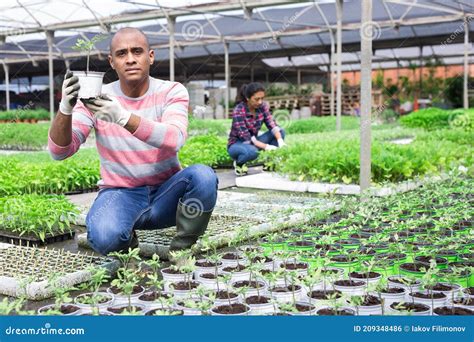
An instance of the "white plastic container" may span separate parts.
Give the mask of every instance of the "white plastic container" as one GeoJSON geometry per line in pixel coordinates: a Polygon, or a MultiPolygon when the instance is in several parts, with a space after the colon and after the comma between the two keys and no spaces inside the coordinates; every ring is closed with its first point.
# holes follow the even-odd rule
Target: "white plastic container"
{"type": "Polygon", "coordinates": [[[89,98],[93,98],[97,97],[101,95],[102,86],[103,82],[103,78],[105,74],[104,72],[94,72],[90,71],[86,73],[85,71],[72,71],[74,76],[76,76],[79,78],[79,82],[80,88],[78,96],[85,99],[89,98]]]}

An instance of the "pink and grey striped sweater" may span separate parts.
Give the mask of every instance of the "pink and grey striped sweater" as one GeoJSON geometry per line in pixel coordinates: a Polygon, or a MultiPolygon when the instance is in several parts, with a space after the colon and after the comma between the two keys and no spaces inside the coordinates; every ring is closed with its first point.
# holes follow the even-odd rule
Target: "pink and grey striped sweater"
{"type": "Polygon", "coordinates": [[[138,98],[131,98],[124,95],[120,88],[119,80],[103,86],[102,93],[116,96],[124,108],[141,117],[141,121],[136,131],[132,134],[124,128],[118,125],[95,119],[92,113],[79,101],[73,110],[72,125],[72,143],[68,146],[63,147],[56,145],[49,136],[48,145],[50,153],[55,160],[62,160],[71,156],[79,150],[81,144],[85,142],[92,128],[95,128],[96,143],[100,159],[101,180],[98,185],[102,188],[107,187],[134,187],[146,185],[159,185],[181,169],[178,159],[177,153],[187,137],[189,95],[185,87],[180,83],[161,80],[150,77],[150,85],[146,94],[138,98]]]}

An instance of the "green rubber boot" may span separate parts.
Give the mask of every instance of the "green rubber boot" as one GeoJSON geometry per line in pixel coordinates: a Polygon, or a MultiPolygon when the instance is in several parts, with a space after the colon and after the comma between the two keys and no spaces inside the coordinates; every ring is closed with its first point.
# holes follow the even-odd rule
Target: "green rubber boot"
{"type": "Polygon", "coordinates": [[[213,210],[205,211],[200,210],[192,206],[187,205],[181,202],[181,199],[178,204],[176,215],[176,224],[177,232],[170,244],[169,251],[173,251],[182,250],[190,248],[205,231],[208,225],[213,210]]]}

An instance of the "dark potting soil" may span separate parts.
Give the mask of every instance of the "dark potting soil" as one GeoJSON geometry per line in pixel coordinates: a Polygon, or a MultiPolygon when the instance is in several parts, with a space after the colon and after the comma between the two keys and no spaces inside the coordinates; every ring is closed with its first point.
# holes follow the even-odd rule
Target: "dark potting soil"
{"type": "Polygon", "coordinates": [[[173,309],[154,309],[145,313],[146,316],[163,315],[175,316],[184,315],[184,311],[183,310],[173,309]]]}
{"type": "Polygon", "coordinates": [[[353,287],[364,285],[365,283],[361,281],[345,280],[338,280],[334,282],[334,285],[340,286],[344,286],[353,287]]]}
{"type": "Polygon", "coordinates": [[[178,269],[168,268],[166,268],[162,270],[163,273],[170,274],[185,274],[189,272],[182,272],[178,269]]]}
{"type": "Polygon", "coordinates": [[[395,302],[390,305],[391,308],[399,311],[403,311],[420,312],[429,310],[429,306],[419,303],[402,302],[404,303],[396,302],[395,302]]]}
{"type": "Polygon", "coordinates": [[[80,308],[74,305],[70,305],[64,304],[60,306],[60,312],[63,314],[70,314],[76,312],[80,308]]]}
{"type": "Polygon", "coordinates": [[[460,257],[467,260],[471,260],[474,259],[474,253],[463,253],[465,254],[461,254],[460,257]]]}
{"type": "Polygon", "coordinates": [[[457,223],[456,223],[455,227],[459,228],[460,229],[464,229],[473,227],[473,221],[469,220],[462,220],[457,223]]]}
{"type": "Polygon", "coordinates": [[[417,298],[430,299],[439,299],[446,298],[446,295],[443,293],[435,292],[431,293],[415,292],[411,292],[410,295],[417,298]]]}
{"type": "Polygon", "coordinates": [[[297,285],[290,285],[286,286],[278,286],[271,289],[271,292],[284,293],[288,292],[297,291],[301,289],[301,286],[297,285]]]}
{"type": "Polygon", "coordinates": [[[234,267],[230,266],[223,268],[223,271],[228,272],[240,272],[246,270],[246,266],[242,265],[238,264],[240,265],[238,265],[234,267]]]}
{"type": "Polygon", "coordinates": [[[339,256],[334,256],[330,258],[331,261],[338,262],[353,262],[354,260],[355,259],[348,256],[342,255],[337,255],[339,256]]]}
{"type": "Polygon", "coordinates": [[[173,283],[169,286],[171,286],[176,290],[183,290],[196,289],[200,284],[200,283],[193,281],[188,282],[182,281],[181,282],[173,283]]]}
{"type": "Polygon", "coordinates": [[[454,304],[470,306],[474,306],[474,299],[469,297],[465,297],[461,298],[455,298],[453,301],[454,304]]]}
{"type": "Polygon", "coordinates": [[[367,279],[367,278],[371,279],[376,278],[380,276],[380,274],[375,272],[362,273],[356,272],[352,272],[348,275],[351,277],[361,279],[367,279]]]}
{"type": "Polygon", "coordinates": [[[453,256],[459,254],[454,250],[439,250],[437,254],[439,255],[446,256],[453,256]]]}
{"type": "Polygon", "coordinates": [[[83,295],[79,297],[76,299],[78,303],[85,304],[90,304],[94,301],[97,304],[101,304],[106,303],[106,302],[111,300],[112,297],[108,297],[103,295],[98,295],[93,298],[94,296],[93,294],[89,294],[87,295],[83,295]]]}
{"type": "Polygon", "coordinates": [[[110,307],[106,309],[109,311],[116,314],[120,314],[126,311],[133,312],[141,312],[142,310],[142,308],[137,306],[131,306],[130,309],[130,311],[128,305],[123,305],[125,306],[114,308],[110,307]]]}
{"type": "Polygon", "coordinates": [[[466,308],[458,307],[448,307],[444,306],[442,307],[438,307],[434,309],[434,313],[445,316],[446,315],[474,315],[474,311],[471,310],[466,308]]]}
{"type": "Polygon", "coordinates": [[[388,280],[395,283],[404,285],[409,286],[411,286],[419,284],[419,280],[418,282],[417,280],[404,277],[399,278],[393,277],[389,277],[388,280]]]}
{"type": "Polygon", "coordinates": [[[295,262],[293,263],[284,263],[279,266],[282,268],[284,268],[288,270],[307,269],[308,268],[308,264],[295,262]]]}
{"type": "Polygon", "coordinates": [[[363,234],[359,233],[355,233],[350,235],[350,238],[357,239],[365,239],[369,237],[370,237],[371,234],[366,234],[368,233],[363,234]]]}
{"type": "Polygon", "coordinates": [[[216,275],[213,273],[206,273],[199,275],[203,278],[208,279],[216,279],[216,275]]]}
{"type": "Polygon", "coordinates": [[[238,254],[234,253],[225,253],[222,257],[222,259],[231,260],[237,260],[242,259],[238,254]]]}
{"type": "Polygon", "coordinates": [[[404,289],[395,287],[391,287],[393,288],[385,288],[381,290],[381,293],[387,293],[392,294],[403,293],[404,291],[404,289]]]}
{"type": "MultiPolygon", "coordinates": [[[[430,256],[418,256],[414,258],[416,262],[421,262],[423,263],[430,264],[430,261],[434,258],[430,256]]],[[[439,257],[437,257],[433,260],[435,260],[436,264],[445,264],[447,263],[447,259],[439,257]]]]}
{"type": "Polygon", "coordinates": [[[160,298],[166,299],[170,299],[171,297],[171,296],[165,293],[162,293],[154,291],[153,292],[145,293],[140,296],[139,297],[140,300],[147,301],[154,301],[160,298]]]}
{"type": "Polygon", "coordinates": [[[317,311],[317,315],[324,316],[353,316],[354,314],[355,313],[347,309],[338,309],[337,311],[333,308],[325,308],[317,311]]]}
{"type": "Polygon", "coordinates": [[[400,269],[401,268],[407,271],[416,272],[423,272],[423,268],[424,269],[426,270],[427,266],[427,264],[423,263],[407,263],[400,265],[400,269]]]}
{"type": "Polygon", "coordinates": [[[194,264],[199,267],[213,267],[221,265],[221,263],[216,264],[216,263],[208,261],[198,261],[194,264]]]}
{"type": "Polygon", "coordinates": [[[314,290],[307,294],[313,299],[326,300],[334,298],[341,298],[342,294],[340,291],[335,290],[329,290],[325,291],[321,290],[314,290]]]}
{"type": "Polygon", "coordinates": [[[215,292],[215,295],[217,299],[232,299],[238,297],[238,294],[232,292],[224,291],[226,290],[222,290],[215,292]]]}
{"type": "Polygon", "coordinates": [[[297,303],[296,302],[295,307],[298,312],[307,312],[312,310],[316,307],[310,304],[301,304],[297,303]]]}
{"type": "Polygon", "coordinates": [[[289,246],[300,247],[309,247],[314,246],[314,243],[310,242],[312,241],[301,240],[299,241],[295,241],[288,244],[289,246]]]}
{"type": "Polygon", "coordinates": [[[364,247],[377,249],[381,249],[388,248],[388,244],[380,243],[368,243],[370,244],[365,244],[364,247]]]}
{"type": "Polygon", "coordinates": [[[246,298],[245,302],[248,304],[267,304],[271,302],[271,299],[268,297],[264,296],[260,296],[254,295],[256,296],[250,296],[246,298]]]}
{"type": "Polygon", "coordinates": [[[438,283],[433,286],[434,287],[426,286],[427,290],[428,289],[436,291],[449,291],[454,289],[455,288],[454,286],[438,283]]]}
{"type": "Polygon", "coordinates": [[[462,291],[470,295],[474,295],[474,287],[469,287],[467,288],[466,288],[462,291]]]}
{"type": "Polygon", "coordinates": [[[252,262],[256,263],[261,262],[265,263],[272,262],[273,262],[273,259],[270,258],[265,256],[266,257],[260,256],[258,256],[254,258],[253,257],[252,262]]]}
{"type": "Polygon", "coordinates": [[[364,247],[359,250],[361,254],[368,255],[375,255],[376,253],[375,249],[367,248],[368,247],[364,247]]]}
{"type": "Polygon", "coordinates": [[[364,306],[371,306],[380,305],[381,303],[380,299],[378,297],[370,295],[367,295],[362,297],[363,300],[361,304],[359,305],[364,306]]]}
{"type": "Polygon", "coordinates": [[[361,242],[356,239],[340,239],[335,242],[342,245],[348,245],[361,244],[359,243],[361,242]]]}
{"type": "MultiPolygon", "coordinates": [[[[143,287],[140,285],[135,285],[133,288],[132,295],[137,294],[143,291],[143,287]]],[[[120,289],[114,286],[111,286],[110,288],[110,292],[111,290],[113,294],[122,294],[120,289]]]]}
{"type": "Polygon", "coordinates": [[[388,253],[384,254],[380,254],[376,256],[377,261],[378,260],[382,259],[395,260],[401,260],[405,258],[406,256],[406,254],[400,253],[388,253]]]}
{"type": "Polygon", "coordinates": [[[222,305],[217,307],[212,310],[215,312],[221,314],[239,314],[244,313],[248,311],[248,307],[243,304],[237,303],[233,303],[235,304],[227,305],[222,305]]]}
{"type": "Polygon", "coordinates": [[[328,251],[333,251],[338,250],[332,246],[323,244],[317,244],[313,247],[317,250],[328,251]]]}
{"type": "Polygon", "coordinates": [[[264,287],[264,284],[260,282],[256,281],[239,281],[231,285],[235,288],[239,288],[244,287],[255,288],[255,289],[264,287]]]}

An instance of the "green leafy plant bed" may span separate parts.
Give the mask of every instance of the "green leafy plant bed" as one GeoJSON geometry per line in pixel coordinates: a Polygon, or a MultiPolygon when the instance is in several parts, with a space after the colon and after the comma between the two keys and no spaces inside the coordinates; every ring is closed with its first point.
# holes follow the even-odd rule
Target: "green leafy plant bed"
{"type": "Polygon", "coordinates": [[[427,109],[423,109],[405,116],[400,119],[400,123],[406,127],[415,128],[423,128],[427,130],[433,130],[452,127],[455,128],[460,128],[468,130],[472,130],[474,126],[474,109],[462,110],[464,109],[446,110],[435,108],[429,108],[427,109]]]}
{"type": "Polygon", "coordinates": [[[85,149],[79,151],[76,155],[64,161],[58,162],[51,159],[48,152],[24,153],[8,156],[0,156],[0,196],[4,196],[24,194],[59,194],[86,189],[96,188],[100,177],[98,156],[96,151],[92,149],[85,149]]]}
{"type": "MultiPolygon", "coordinates": [[[[436,175],[463,166],[472,172],[473,158],[474,132],[460,129],[449,129],[432,132],[418,131],[415,139],[410,145],[398,145],[382,140],[387,138],[386,133],[374,134],[374,140],[372,144],[372,182],[380,184],[389,182],[396,183],[422,176],[436,175]]],[[[359,139],[353,132],[348,133],[311,135],[306,139],[297,139],[285,148],[261,154],[259,159],[264,162],[268,169],[289,176],[291,180],[350,184],[359,182],[359,139]]]]}
{"type": "Polygon", "coordinates": [[[227,138],[218,136],[211,134],[207,134],[209,135],[197,136],[189,138],[179,153],[179,160],[183,167],[186,167],[193,164],[202,164],[214,167],[221,165],[231,165],[232,161],[227,151],[227,138]]]}
{"type": "Polygon", "coordinates": [[[68,238],[74,237],[71,225],[76,216],[79,212],[73,204],[63,196],[57,195],[44,195],[30,194],[28,195],[19,195],[0,198],[0,219],[1,225],[0,229],[4,234],[1,240],[8,241],[13,240],[19,244],[23,245],[32,244],[34,245],[43,244],[52,240],[68,238]]]}
{"type": "Polygon", "coordinates": [[[48,136],[49,124],[41,123],[36,125],[32,125],[19,123],[17,124],[8,123],[6,124],[0,124],[0,149],[5,150],[18,150],[22,151],[27,150],[42,150],[46,148],[48,136]]]}
{"type": "Polygon", "coordinates": [[[91,279],[91,268],[104,267],[109,271],[114,273],[118,266],[117,262],[109,258],[99,257],[82,253],[73,253],[61,250],[15,246],[0,249],[0,293],[5,295],[22,298],[35,300],[39,300],[50,297],[54,294],[56,289],[61,288],[68,288],[91,279]]]}
{"type": "Polygon", "coordinates": [[[13,122],[36,122],[39,120],[50,120],[50,113],[45,109],[19,109],[17,110],[13,110],[0,112],[0,123],[13,122]]]}

